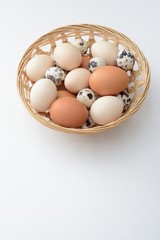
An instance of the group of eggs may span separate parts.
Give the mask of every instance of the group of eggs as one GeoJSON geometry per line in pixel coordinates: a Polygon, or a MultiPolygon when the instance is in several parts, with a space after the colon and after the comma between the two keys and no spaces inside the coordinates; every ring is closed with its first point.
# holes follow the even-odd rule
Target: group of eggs
{"type": "Polygon", "coordinates": [[[120,51],[115,44],[107,41],[101,41],[95,42],[89,47],[87,42],[83,39],[75,39],[75,41],[71,43],[62,43],[55,47],[54,51],[50,56],[46,54],[39,54],[30,59],[26,67],[26,74],[29,80],[34,82],[30,92],[30,102],[32,107],[39,112],[49,112],[50,118],[54,123],[66,128],[88,128],[109,123],[119,118],[129,107],[131,103],[131,97],[128,91],[129,79],[127,72],[133,69],[135,61],[133,54],[128,50],[124,49],[120,51]]]}

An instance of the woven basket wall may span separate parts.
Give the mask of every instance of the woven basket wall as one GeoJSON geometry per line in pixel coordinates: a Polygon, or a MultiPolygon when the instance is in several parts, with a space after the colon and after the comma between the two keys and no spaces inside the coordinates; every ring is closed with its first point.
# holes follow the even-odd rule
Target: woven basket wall
{"type": "Polygon", "coordinates": [[[123,34],[116,31],[110,28],[97,25],[85,24],[80,25],[71,25],[62,27],[54,30],[46,34],[40,38],[35,42],[27,49],[20,62],[18,69],[17,77],[17,81],[18,91],[21,99],[27,109],[36,120],[48,127],[57,130],[65,132],[74,133],[94,133],[106,130],[114,127],[118,125],[129,118],[133,114],[138,110],[145,98],[147,91],[149,87],[150,77],[150,71],[148,63],[145,57],[141,51],[136,44],[123,34]],[[25,72],[26,65],[31,58],[38,54],[44,53],[49,55],[53,52],[55,47],[63,42],[72,42],[76,38],[82,38],[88,41],[89,45],[91,45],[96,41],[103,40],[110,41],[116,44],[120,50],[123,48],[129,49],[135,57],[136,62],[135,63],[134,68],[130,73],[130,82],[134,82],[134,87],[130,89],[130,93],[134,93],[134,97],[131,105],[128,111],[123,114],[122,117],[113,122],[110,123],[103,126],[98,126],[88,129],[82,129],[66,128],[56,125],[51,121],[48,113],[38,113],[31,107],[30,102],[30,91],[32,87],[33,83],[30,81],[28,79],[25,72]]]}

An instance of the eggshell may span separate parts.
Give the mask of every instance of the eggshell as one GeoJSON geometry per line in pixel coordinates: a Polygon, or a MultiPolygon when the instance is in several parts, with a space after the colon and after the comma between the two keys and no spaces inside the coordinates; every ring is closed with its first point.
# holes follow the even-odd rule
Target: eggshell
{"type": "Polygon", "coordinates": [[[87,52],[88,48],[88,43],[83,39],[75,39],[72,43],[74,46],[78,48],[82,55],[83,55],[87,52]]]}
{"type": "Polygon", "coordinates": [[[76,99],[71,97],[65,97],[55,100],[51,106],[50,111],[50,116],[52,120],[54,123],[64,127],[73,128],[77,128],[82,126],[86,121],[88,117],[88,112],[85,106],[80,102],[76,99]]]}
{"type": "Polygon", "coordinates": [[[76,95],[66,90],[58,90],[57,94],[57,98],[67,97],[71,97],[76,98],[76,95]]]}
{"type": "Polygon", "coordinates": [[[62,44],[56,47],[54,51],[54,58],[56,62],[56,64],[60,67],[65,70],[70,71],[80,66],[82,61],[82,56],[80,52],[76,47],[69,43],[62,43],[62,44]]]}
{"type": "Polygon", "coordinates": [[[94,92],[89,88],[84,88],[86,89],[82,89],[77,95],[77,99],[81,102],[88,108],[90,108],[93,103],[96,99],[96,96],[94,92]]]}
{"type": "Polygon", "coordinates": [[[96,125],[94,121],[93,121],[91,117],[88,117],[86,121],[82,126],[82,129],[86,129],[94,127],[96,125]]]}
{"type": "Polygon", "coordinates": [[[57,90],[55,84],[51,80],[44,78],[39,80],[33,85],[33,86],[30,93],[30,98],[31,106],[36,110],[40,112],[44,112],[48,110],[53,101],[56,99],[57,95],[57,90]]]}
{"type": "Polygon", "coordinates": [[[91,53],[93,57],[99,57],[105,60],[105,61],[107,65],[111,65],[116,66],[116,61],[117,55],[119,51],[117,46],[115,44],[105,41],[101,41],[99,42],[95,42],[91,47],[91,53]]]}
{"type": "Polygon", "coordinates": [[[121,117],[123,109],[123,102],[118,98],[114,96],[103,96],[105,97],[101,97],[94,102],[91,107],[90,111],[90,115],[94,122],[100,125],[104,125],[111,122],[116,120],[120,117],[121,117]]]}
{"type": "Polygon", "coordinates": [[[125,90],[121,92],[115,97],[117,97],[122,100],[124,107],[123,112],[127,111],[131,104],[132,100],[130,95],[128,91],[129,90],[125,90]]]}
{"type": "Polygon", "coordinates": [[[118,53],[117,58],[117,66],[122,68],[123,70],[127,71],[132,69],[134,65],[135,61],[135,57],[134,56],[129,50],[125,49],[123,50],[122,50],[118,53]]]}
{"type": "Polygon", "coordinates": [[[81,68],[85,68],[88,69],[88,65],[91,58],[91,56],[87,55],[86,56],[82,56],[82,62],[80,66],[81,68]]]}
{"type": "Polygon", "coordinates": [[[45,77],[53,81],[57,86],[62,84],[63,82],[64,84],[64,81],[66,74],[64,70],[58,67],[52,67],[48,69],[47,70],[45,73],[45,77]]]}
{"type": "Polygon", "coordinates": [[[88,68],[90,72],[94,72],[98,67],[106,66],[106,63],[104,59],[97,57],[93,57],[95,58],[91,58],[88,65],[88,68]]]}
{"type": "Polygon", "coordinates": [[[89,78],[91,74],[90,71],[84,68],[78,68],[76,69],[75,69],[71,71],[66,75],[65,82],[64,81],[65,86],[69,91],[73,93],[77,93],[81,90],[88,87],[89,85],[89,78]]]}
{"type": "Polygon", "coordinates": [[[40,79],[44,77],[45,75],[46,70],[51,67],[54,66],[54,62],[52,58],[50,58],[52,57],[44,54],[39,54],[41,55],[38,55],[32,58],[28,63],[26,67],[26,73],[28,77],[31,81],[35,82],[40,79]]]}
{"type": "Polygon", "coordinates": [[[113,66],[104,66],[96,69],[91,75],[89,79],[89,84],[91,89],[99,95],[101,96],[110,95],[116,95],[127,87],[129,82],[129,78],[126,72],[123,70],[117,67],[113,66]]]}
{"type": "Polygon", "coordinates": [[[53,67],[57,66],[56,65],[56,63],[54,57],[54,53],[50,53],[52,54],[50,55],[53,61],[53,67]]]}
{"type": "Polygon", "coordinates": [[[62,85],[56,85],[58,91],[59,90],[66,90],[64,83],[60,84],[62,85]]]}

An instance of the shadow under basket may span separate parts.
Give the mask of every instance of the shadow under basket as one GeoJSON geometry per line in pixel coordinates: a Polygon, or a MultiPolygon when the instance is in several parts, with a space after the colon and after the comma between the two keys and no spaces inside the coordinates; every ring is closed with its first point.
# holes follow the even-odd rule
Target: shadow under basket
{"type": "Polygon", "coordinates": [[[22,101],[27,109],[35,119],[44,125],[52,129],[64,132],[73,133],[80,133],[87,134],[99,132],[112,128],[120,124],[126,120],[138,110],[144,100],[148,90],[150,81],[150,69],[147,61],[145,57],[141,51],[134,42],[133,42],[127,37],[125,35],[110,28],[102,26],[89,24],[82,24],[80,25],[71,25],[62,27],[54,30],[46,34],[33,43],[26,51],[23,56],[20,62],[18,67],[17,80],[17,85],[19,94],[22,101]],[[130,108],[117,120],[105,125],[101,126],[97,126],[90,128],[86,129],[74,128],[68,128],[62,127],[53,123],[48,113],[39,113],[33,109],[30,103],[30,91],[32,87],[33,83],[27,78],[25,70],[27,65],[28,61],[36,55],[44,53],[50,55],[53,53],[55,47],[59,45],[64,42],[72,42],[77,38],[82,38],[88,42],[90,46],[96,41],[103,40],[107,41],[112,42],[118,46],[119,50],[124,48],[131,51],[135,58],[135,62],[133,70],[128,72],[129,76],[129,81],[133,83],[133,87],[128,91],[134,95],[130,108]]]}

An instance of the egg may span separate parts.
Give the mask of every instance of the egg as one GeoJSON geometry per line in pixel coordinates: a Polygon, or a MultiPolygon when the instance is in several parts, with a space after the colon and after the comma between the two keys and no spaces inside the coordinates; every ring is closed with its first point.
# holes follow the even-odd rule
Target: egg
{"type": "Polygon", "coordinates": [[[48,69],[47,70],[45,73],[45,77],[51,80],[56,84],[54,85],[61,85],[64,81],[66,74],[63,69],[62,69],[58,67],[52,67],[48,69]]]}
{"type": "Polygon", "coordinates": [[[65,70],[70,71],[80,66],[82,61],[82,56],[79,50],[80,49],[78,49],[70,43],[62,43],[62,44],[56,47],[54,51],[54,58],[56,62],[56,64],[60,67],[65,70]]]}
{"type": "Polygon", "coordinates": [[[76,98],[76,95],[66,90],[58,90],[57,93],[57,98],[67,97],[71,97],[76,98]]]}
{"type": "Polygon", "coordinates": [[[135,88],[135,82],[132,81],[132,83],[131,81],[128,85],[128,90],[131,91],[135,88]]]}
{"type": "Polygon", "coordinates": [[[79,49],[82,55],[85,55],[83,54],[87,53],[88,47],[88,43],[83,39],[75,39],[72,43],[73,45],[79,49]]]}
{"type": "Polygon", "coordinates": [[[133,69],[133,68],[135,61],[134,55],[128,50],[124,50],[126,49],[122,50],[118,53],[117,60],[117,66],[120,67],[126,71],[133,69]]]}
{"type": "Polygon", "coordinates": [[[90,111],[90,115],[94,122],[100,125],[104,125],[116,120],[120,117],[121,117],[123,110],[123,102],[118,98],[114,96],[105,96],[97,99],[92,105],[90,111]]]}
{"type": "Polygon", "coordinates": [[[30,98],[31,106],[36,110],[40,112],[44,112],[48,110],[53,101],[57,98],[57,89],[55,85],[51,80],[44,78],[39,80],[33,85],[33,86],[30,92],[30,98]]]}
{"type": "Polygon", "coordinates": [[[85,55],[83,56],[82,57],[82,62],[80,66],[81,68],[85,68],[88,69],[88,65],[91,58],[91,56],[89,55],[85,55]]]}
{"type": "Polygon", "coordinates": [[[118,52],[119,52],[118,47],[114,44],[110,42],[104,41],[98,41],[100,42],[95,42],[91,47],[91,53],[93,57],[99,57],[105,60],[106,64],[109,65],[114,65],[112,66],[116,65],[116,61],[118,52]]]}
{"type": "Polygon", "coordinates": [[[123,112],[127,111],[131,104],[132,99],[131,98],[129,92],[126,90],[125,90],[121,92],[116,96],[120,99],[121,99],[124,105],[123,112]]]}
{"type": "Polygon", "coordinates": [[[58,91],[59,90],[66,90],[65,85],[64,87],[64,82],[60,85],[56,85],[58,91]]]}
{"type": "Polygon", "coordinates": [[[82,126],[82,129],[86,129],[94,127],[96,125],[94,121],[93,121],[91,117],[88,117],[86,121],[82,126]]]}
{"type": "Polygon", "coordinates": [[[91,74],[90,71],[84,68],[77,68],[71,71],[67,74],[64,82],[66,89],[73,93],[77,93],[81,90],[88,87],[89,85],[89,78],[91,74]]]}
{"type": "Polygon", "coordinates": [[[120,68],[119,68],[115,66],[104,66],[98,68],[90,75],[89,82],[90,88],[96,93],[101,96],[110,95],[116,95],[127,87],[129,82],[129,78],[126,72],[120,68]]]}
{"type": "Polygon", "coordinates": [[[86,89],[82,89],[79,93],[78,92],[77,99],[81,102],[88,108],[90,108],[93,103],[96,99],[96,95],[95,94],[91,89],[88,88],[84,88],[86,89]]]}
{"type": "Polygon", "coordinates": [[[89,62],[88,67],[89,71],[93,72],[94,71],[99,67],[106,66],[106,63],[104,59],[97,57],[93,57],[95,58],[91,58],[89,62]]]}
{"type": "Polygon", "coordinates": [[[40,79],[44,77],[45,77],[45,73],[47,69],[55,65],[54,64],[54,63],[51,57],[52,56],[50,56],[43,54],[42,54],[34,56],[31,60],[30,59],[26,66],[26,73],[28,77],[31,81],[35,82],[40,79]]]}
{"type": "Polygon", "coordinates": [[[52,120],[54,123],[64,127],[73,128],[78,128],[82,126],[86,121],[88,117],[88,112],[85,106],[80,102],[76,99],[71,97],[65,97],[55,100],[51,106],[50,111],[50,116],[52,120]]]}
{"type": "Polygon", "coordinates": [[[50,53],[52,54],[50,55],[53,61],[53,66],[56,66],[55,58],[54,57],[54,53],[50,53]]]}

